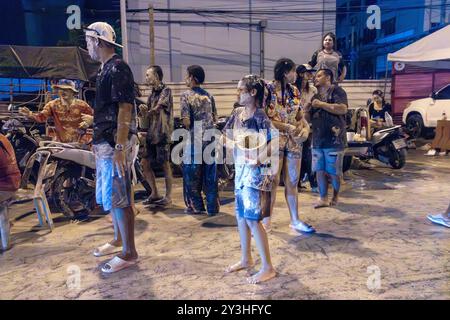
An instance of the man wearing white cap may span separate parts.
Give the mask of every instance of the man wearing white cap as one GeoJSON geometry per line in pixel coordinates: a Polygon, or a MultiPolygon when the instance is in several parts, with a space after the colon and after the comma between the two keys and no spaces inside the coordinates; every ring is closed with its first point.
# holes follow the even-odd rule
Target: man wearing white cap
{"type": "Polygon", "coordinates": [[[28,108],[24,107],[19,109],[19,113],[28,117],[38,122],[45,122],[48,118],[52,118],[55,124],[55,132],[57,141],[68,143],[74,142],[87,143],[90,139],[89,135],[84,134],[84,132],[78,129],[88,127],[83,121],[84,116],[90,116],[94,113],[92,109],[85,101],[75,98],[75,94],[78,93],[74,82],[70,80],[62,79],[55,85],[52,87],[57,91],[59,98],[51,101],[46,104],[41,112],[35,113],[31,112],[28,108]]]}
{"type": "Polygon", "coordinates": [[[113,273],[133,265],[137,262],[138,255],[135,247],[134,234],[134,220],[131,179],[131,170],[136,143],[136,109],[134,103],[135,95],[133,74],[129,67],[115,51],[115,47],[123,47],[116,43],[116,37],[113,28],[105,22],[97,22],[92,24],[85,30],[87,46],[90,56],[103,64],[97,76],[96,87],[96,96],[94,110],[94,134],[93,141],[96,158],[96,198],[98,203],[111,212],[115,233],[114,240],[99,247],[94,251],[94,255],[99,257],[119,252],[122,245],[121,252],[104,265],[101,270],[105,273],[113,273]]]}

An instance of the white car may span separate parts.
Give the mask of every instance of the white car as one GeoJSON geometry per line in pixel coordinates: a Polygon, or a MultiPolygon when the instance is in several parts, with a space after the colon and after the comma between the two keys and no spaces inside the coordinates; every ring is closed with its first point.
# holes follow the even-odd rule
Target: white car
{"type": "Polygon", "coordinates": [[[444,114],[450,119],[450,83],[437,91],[432,93],[429,97],[412,101],[407,104],[403,112],[402,120],[412,137],[417,138],[431,129],[436,128],[437,124],[437,121],[442,119],[444,114]]]}

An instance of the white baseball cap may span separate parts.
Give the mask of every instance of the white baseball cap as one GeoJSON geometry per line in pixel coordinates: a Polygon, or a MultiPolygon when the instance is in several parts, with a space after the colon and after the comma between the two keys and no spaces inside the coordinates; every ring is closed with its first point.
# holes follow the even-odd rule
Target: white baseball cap
{"type": "Polygon", "coordinates": [[[90,25],[86,28],[84,28],[86,36],[90,36],[102,40],[118,47],[123,48],[123,46],[117,43],[116,42],[116,34],[112,26],[105,22],[95,22],[90,25]]]}

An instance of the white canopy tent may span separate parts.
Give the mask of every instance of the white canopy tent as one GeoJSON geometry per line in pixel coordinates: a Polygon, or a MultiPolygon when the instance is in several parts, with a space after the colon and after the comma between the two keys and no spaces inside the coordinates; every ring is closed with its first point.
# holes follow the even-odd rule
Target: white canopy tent
{"type": "Polygon", "coordinates": [[[388,55],[388,61],[400,62],[423,67],[442,69],[450,69],[450,25],[449,25],[395,52],[388,55]]]}

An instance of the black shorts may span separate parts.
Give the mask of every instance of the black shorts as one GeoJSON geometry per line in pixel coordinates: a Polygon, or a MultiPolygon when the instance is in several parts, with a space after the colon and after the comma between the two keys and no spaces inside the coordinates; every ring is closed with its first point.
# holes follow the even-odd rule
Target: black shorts
{"type": "Polygon", "coordinates": [[[170,161],[170,144],[152,144],[148,142],[146,144],[146,148],[144,158],[148,159],[152,164],[161,164],[166,161],[170,161]]]}

